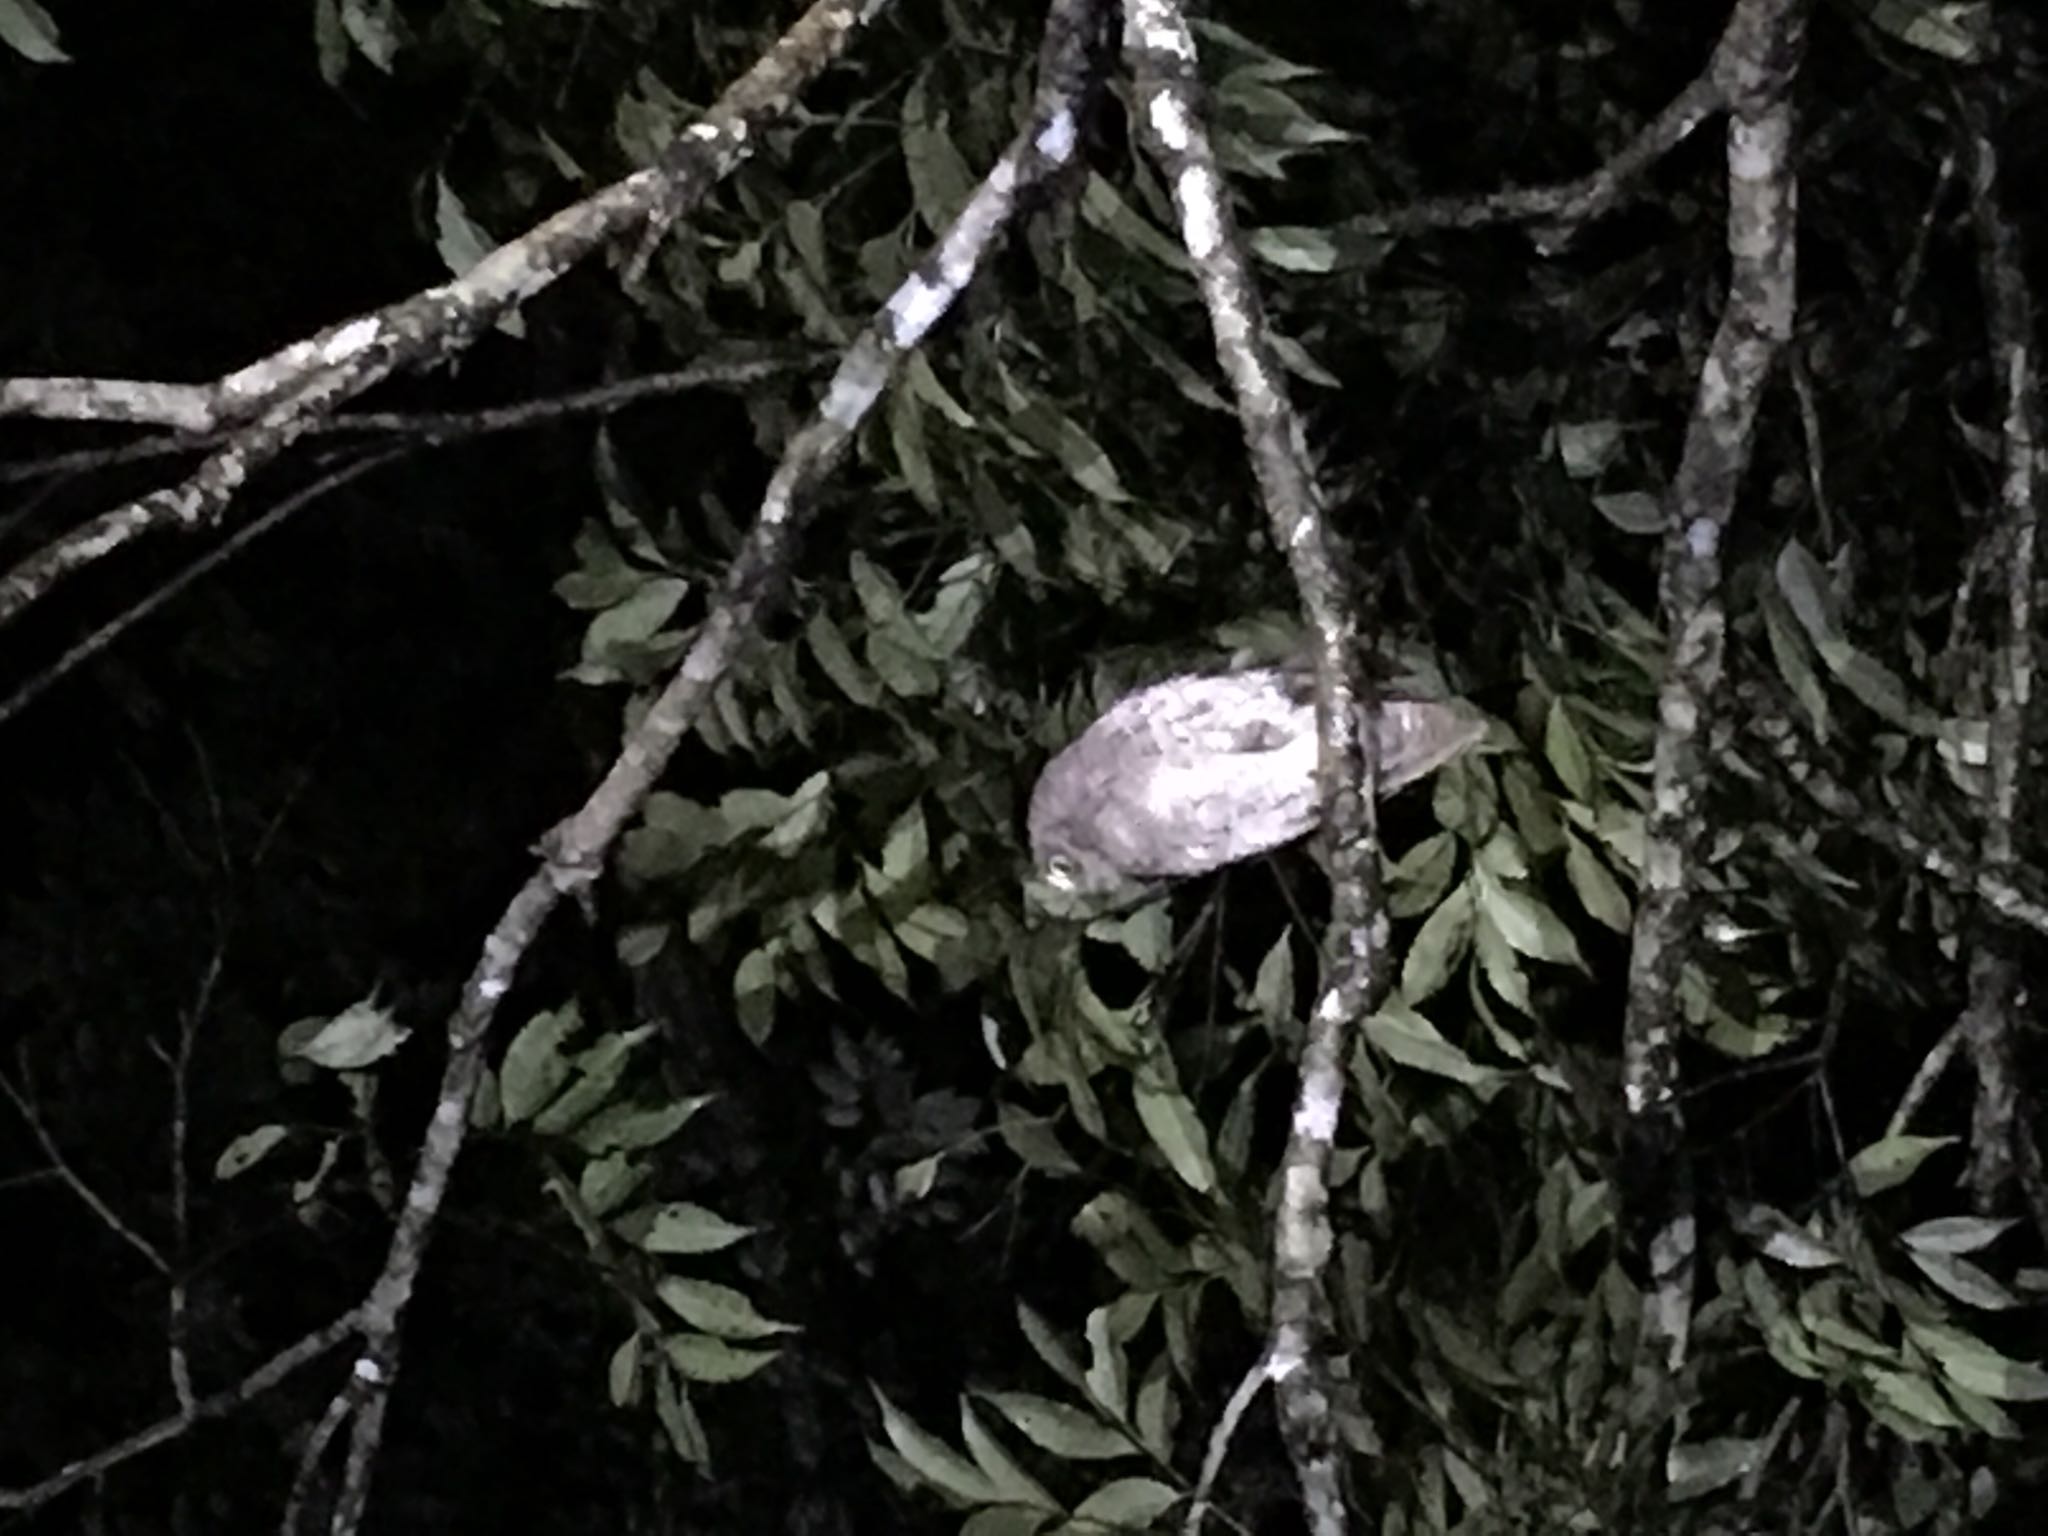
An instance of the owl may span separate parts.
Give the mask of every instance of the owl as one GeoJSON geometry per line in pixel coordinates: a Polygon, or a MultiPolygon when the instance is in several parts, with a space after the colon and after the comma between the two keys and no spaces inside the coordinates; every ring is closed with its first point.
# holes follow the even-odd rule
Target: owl
{"type": "MultiPolygon", "coordinates": [[[[1143,898],[1167,881],[1203,873],[1286,844],[1313,830],[1321,818],[1313,679],[1301,670],[1266,666],[1232,673],[1176,676],[1125,695],[1052,759],[1040,776],[1029,804],[1028,833],[1036,869],[1029,891],[1037,905],[1058,913],[1108,912],[1143,898]]],[[[1377,711],[1382,793],[1389,793],[1451,760],[1486,734],[1482,719],[1454,704],[1383,698],[1377,711]]]]}

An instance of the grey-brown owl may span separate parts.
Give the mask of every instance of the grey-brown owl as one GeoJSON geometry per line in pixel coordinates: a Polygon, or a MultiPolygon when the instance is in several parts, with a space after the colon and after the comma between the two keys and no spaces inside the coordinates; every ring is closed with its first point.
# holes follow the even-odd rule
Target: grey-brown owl
{"type": "MultiPolygon", "coordinates": [[[[1033,894],[1041,905],[1063,910],[1106,911],[1140,898],[1165,881],[1206,872],[1290,842],[1312,830],[1321,819],[1313,681],[1301,671],[1269,667],[1224,674],[1177,676],[1125,695],[1050,761],[1034,788],[1027,825],[1036,869],[1033,894]]],[[[1382,793],[1388,793],[1444,764],[1485,735],[1484,722],[1454,704],[1383,698],[1378,713],[1382,793]]]]}

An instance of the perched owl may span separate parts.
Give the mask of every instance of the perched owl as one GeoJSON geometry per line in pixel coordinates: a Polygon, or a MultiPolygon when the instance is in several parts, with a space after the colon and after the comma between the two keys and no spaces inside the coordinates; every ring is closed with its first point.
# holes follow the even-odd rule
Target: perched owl
{"type": "MultiPolygon", "coordinates": [[[[1165,881],[1202,873],[1284,845],[1311,831],[1321,819],[1313,679],[1302,671],[1269,667],[1224,674],[1178,676],[1127,694],[1052,759],[1034,787],[1027,826],[1036,870],[1031,893],[1040,905],[1059,912],[1109,911],[1143,897],[1165,881]]],[[[1484,736],[1484,722],[1456,705],[1383,698],[1378,711],[1382,793],[1388,793],[1444,764],[1484,736]]]]}

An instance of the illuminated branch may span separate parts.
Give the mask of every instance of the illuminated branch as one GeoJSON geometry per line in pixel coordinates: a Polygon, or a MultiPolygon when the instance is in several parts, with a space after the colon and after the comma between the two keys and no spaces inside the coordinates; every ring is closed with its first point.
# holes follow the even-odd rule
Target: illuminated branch
{"type": "Polygon", "coordinates": [[[1649,1250],[1650,1287],[1632,1413],[1640,1433],[1648,1431],[1663,1384],[1683,1361],[1688,1341],[1696,1234],[1678,1090],[1677,1042],[1683,1019],[1679,982],[1697,933],[1694,884],[1709,830],[1704,801],[1709,765],[1707,729],[1722,681],[1727,620],[1722,598],[1722,551],[1751,449],[1760,400],[1795,319],[1796,185],[1793,168],[1793,92],[1804,42],[1804,0],[1743,0],[1732,17],[1718,53],[1731,107],[1727,132],[1729,285],[1719,328],[1703,365],[1680,463],[1669,494],[1660,599],[1667,649],[1659,694],[1652,801],[1645,826],[1644,887],[1634,925],[1623,1042],[1624,1172],[1640,1199],[1626,1215],[1649,1250]]]}
{"type": "Polygon", "coordinates": [[[38,550],[0,577],[0,625],[15,618],[70,576],[149,534],[212,527],[254,474],[347,402],[397,372],[439,364],[461,353],[492,325],[617,238],[674,222],[748,157],[767,131],[791,115],[805,90],[888,0],[819,0],[698,122],[678,136],[658,164],[628,176],[492,251],[460,278],[325,329],[206,387],[73,378],[0,380],[0,413],[65,419],[152,420],[203,433],[231,427],[235,436],[183,481],[101,514],[38,550]]]}
{"type": "MultiPolygon", "coordinates": [[[[1357,731],[1354,721],[1375,717],[1374,687],[1356,655],[1361,622],[1334,560],[1322,493],[1309,463],[1302,428],[1289,400],[1203,117],[1193,35],[1178,0],[1130,0],[1126,7],[1126,51],[1136,87],[1138,125],[1165,175],[1212,329],[1219,364],[1231,382],[1241,427],[1277,547],[1286,551],[1312,635],[1325,829],[1329,838],[1334,956],[1307,1031],[1275,1225],[1273,1310],[1270,1335],[1255,1373],[1272,1382],[1310,1529],[1320,1536],[1338,1536],[1347,1528],[1325,1274],[1333,1243],[1328,1211],[1328,1175],[1344,1092],[1346,1053],[1355,1023],[1379,1003],[1390,982],[1390,924],[1380,886],[1377,787],[1380,770],[1377,731],[1357,731]]],[[[1213,1441],[1204,1483],[1186,1516],[1190,1529],[1199,1524],[1223,1445],[1213,1441]]],[[[1249,1375],[1232,1400],[1239,1414],[1257,1387],[1249,1375]]]]}
{"type": "Polygon", "coordinates": [[[327,1418],[353,1421],[330,1530],[350,1536],[360,1525],[400,1352],[400,1325],[416,1284],[428,1240],[467,1136],[469,1104],[482,1073],[487,1032],[526,952],[563,896],[587,894],[615,844],[759,624],[788,588],[797,538],[812,514],[819,490],[880,398],[897,363],[949,312],[1016,213],[1020,197],[1068,164],[1078,152],[1078,98],[1086,83],[1079,26],[1094,0],[1055,0],[1048,41],[1074,36],[1075,49],[1050,47],[1031,121],[995,164],[935,248],[889,299],[843,357],[812,420],[794,435],[770,480],[758,516],[673,677],[648,706],[604,778],[582,807],[543,838],[541,862],[488,935],[447,1030],[448,1052],[435,1110],[420,1149],[385,1264],[364,1307],[363,1343],[350,1381],[327,1418]]]}

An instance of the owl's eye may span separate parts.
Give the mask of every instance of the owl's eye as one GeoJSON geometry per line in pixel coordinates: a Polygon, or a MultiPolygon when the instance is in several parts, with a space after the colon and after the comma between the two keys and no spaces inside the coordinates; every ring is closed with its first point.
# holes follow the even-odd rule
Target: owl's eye
{"type": "Polygon", "coordinates": [[[1072,890],[1077,883],[1080,872],[1078,862],[1067,854],[1055,854],[1046,861],[1044,872],[1046,883],[1063,892],[1072,890]]]}

